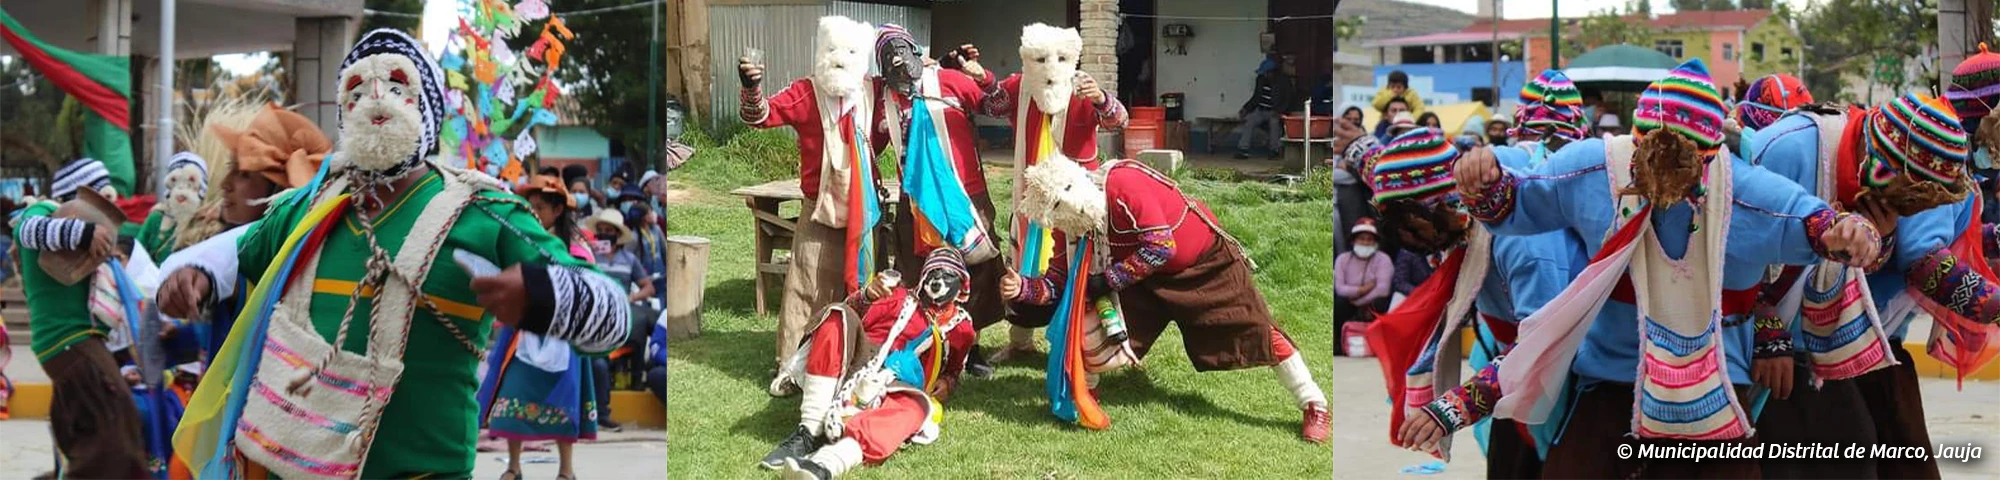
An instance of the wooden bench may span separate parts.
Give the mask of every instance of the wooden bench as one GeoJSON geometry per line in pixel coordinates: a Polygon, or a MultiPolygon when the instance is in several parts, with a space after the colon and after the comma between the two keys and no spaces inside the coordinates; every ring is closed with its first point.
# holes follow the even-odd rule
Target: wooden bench
{"type": "MultiPolygon", "coordinates": [[[[790,259],[778,260],[776,253],[780,250],[790,252],[799,217],[787,217],[781,214],[781,208],[786,202],[802,201],[804,196],[799,179],[793,178],[736,189],[729,193],[744,198],[753,215],[753,231],[755,254],[755,276],[754,281],[755,311],[759,316],[767,314],[767,289],[771,286],[784,287],[790,259]]],[[[890,198],[900,198],[900,185],[893,181],[884,181],[884,186],[889,192],[890,198]]],[[[893,212],[896,206],[893,202],[882,205],[884,213],[893,212]]],[[[877,236],[883,240],[889,237],[877,236]]]]}

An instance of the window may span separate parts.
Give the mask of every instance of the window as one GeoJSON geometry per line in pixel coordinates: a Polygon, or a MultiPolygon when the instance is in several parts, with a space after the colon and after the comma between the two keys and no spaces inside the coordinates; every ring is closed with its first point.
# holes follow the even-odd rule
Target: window
{"type": "Polygon", "coordinates": [[[1729,43],[1724,43],[1723,48],[1722,59],[1726,61],[1731,61],[1735,60],[1734,45],[1729,43]]]}
{"type": "Polygon", "coordinates": [[[1764,48],[1762,43],[1751,43],[1750,60],[1759,62],[1764,61],[1764,48]]]}
{"type": "Polygon", "coordinates": [[[1659,51],[1671,57],[1678,59],[1683,57],[1684,49],[1682,40],[1656,40],[1654,48],[1659,51]]]}
{"type": "Polygon", "coordinates": [[[1792,61],[1794,58],[1794,49],[1787,47],[1785,48],[1781,48],[1781,58],[1787,61],[1792,61]]]}

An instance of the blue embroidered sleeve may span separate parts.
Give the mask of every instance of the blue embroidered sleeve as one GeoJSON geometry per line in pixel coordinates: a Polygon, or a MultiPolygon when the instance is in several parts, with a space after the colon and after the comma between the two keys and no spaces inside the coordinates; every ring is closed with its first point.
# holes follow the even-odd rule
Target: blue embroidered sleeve
{"type": "Polygon", "coordinates": [[[1786,178],[1759,167],[1739,162],[1732,164],[1734,207],[1729,224],[1730,231],[1726,249],[1730,261],[1762,265],[1777,264],[1804,265],[1818,262],[1821,258],[1816,236],[1811,230],[1819,225],[1813,222],[1825,221],[1824,226],[1830,227],[1834,218],[1816,218],[1833,214],[1825,203],[1786,178]]]}
{"type": "Polygon", "coordinates": [[[1501,158],[1503,178],[1482,192],[1466,195],[1465,201],[1474,216],[1485,222],[1494,233],[1501,235],[1530,235],[1572,228],[1582,215],[1578,200],[1594,194],[1609,198],[1609,184],[1604,174],[1603,146],[1600,140],[1585,140],[1568,146],[1550,156],[1547,161],[1538,166],[1526,167],[1525,151],[1513,148],[1493,148],[1494,154],[1501,158]]]}

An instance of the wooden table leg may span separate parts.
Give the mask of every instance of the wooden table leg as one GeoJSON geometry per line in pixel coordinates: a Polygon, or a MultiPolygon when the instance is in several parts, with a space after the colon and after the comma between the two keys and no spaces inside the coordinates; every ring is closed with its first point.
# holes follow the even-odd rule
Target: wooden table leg
{"type": "MultiPolygon", "coordinates": [[[[771,248],[762,224],[763,220],[756,217],[753,212],[753,233],[755,257],[753,266],[754,308],[757,315],[762,316],[767,315],[767,288],[765,276],[758,267],[769,261],[771,254],[771,248]]],[[[754,212],[759,211],[761,206],[757,198],[749,196],[746,200],[747,206],[754,212]]]]}

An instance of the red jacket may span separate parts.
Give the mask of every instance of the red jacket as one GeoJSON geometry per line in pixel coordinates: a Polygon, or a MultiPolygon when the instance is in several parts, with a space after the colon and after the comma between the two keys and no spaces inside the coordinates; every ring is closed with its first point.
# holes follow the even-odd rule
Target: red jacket
{"type": "MultiPolygon", "coordinates": [[[[985,99],[985,94],[978,81],[957,70],[941,69],[937,71],[941,94],[956,106],[946,109],[944,122],[948,131],[939,133],[948,139],[960,178],[969,195],[979,195],[987,191],[977,148],[977,127],[973,121],[973,113],[985,99]]],[[[902,117],[906,123],[913,119],[909,98],[888,88],[880,77],[874,77],[872,87],[878,99],[891,94],[902,111],[902,117]]],[[[874,110],[872,124],[874,128],[871,150],[881,153],[890,141],[889,133],[882,127],[886,113],[879,107],[874,110]]],[[[990,82],[991,74],[985,79],[990,82]]]]}
{"type": "MultiPolygon", "coordinates": [[[[742,120],[749,125],[759,128],[791,127],[796,131],[800,155],[800,182],[805,198],[814,199],[818,197],[823,149],[828,147],[819,115],[817,92],[809,78],[800,78],[767,99],[760,97],[761,89],[743,89],[742,101],[746,103],[766,102],[762,118],[754,118],[745,111],[742,120]]],[[[842,116],[840,130],[844,138],[852,138],[854,131],[853,118],[851,114],[842,116]]],[[[832,143],[837,149],[849,146],[844,140],[832,143]]],[[[875,168],[871,161],[870,168],[875,168]]]]}

